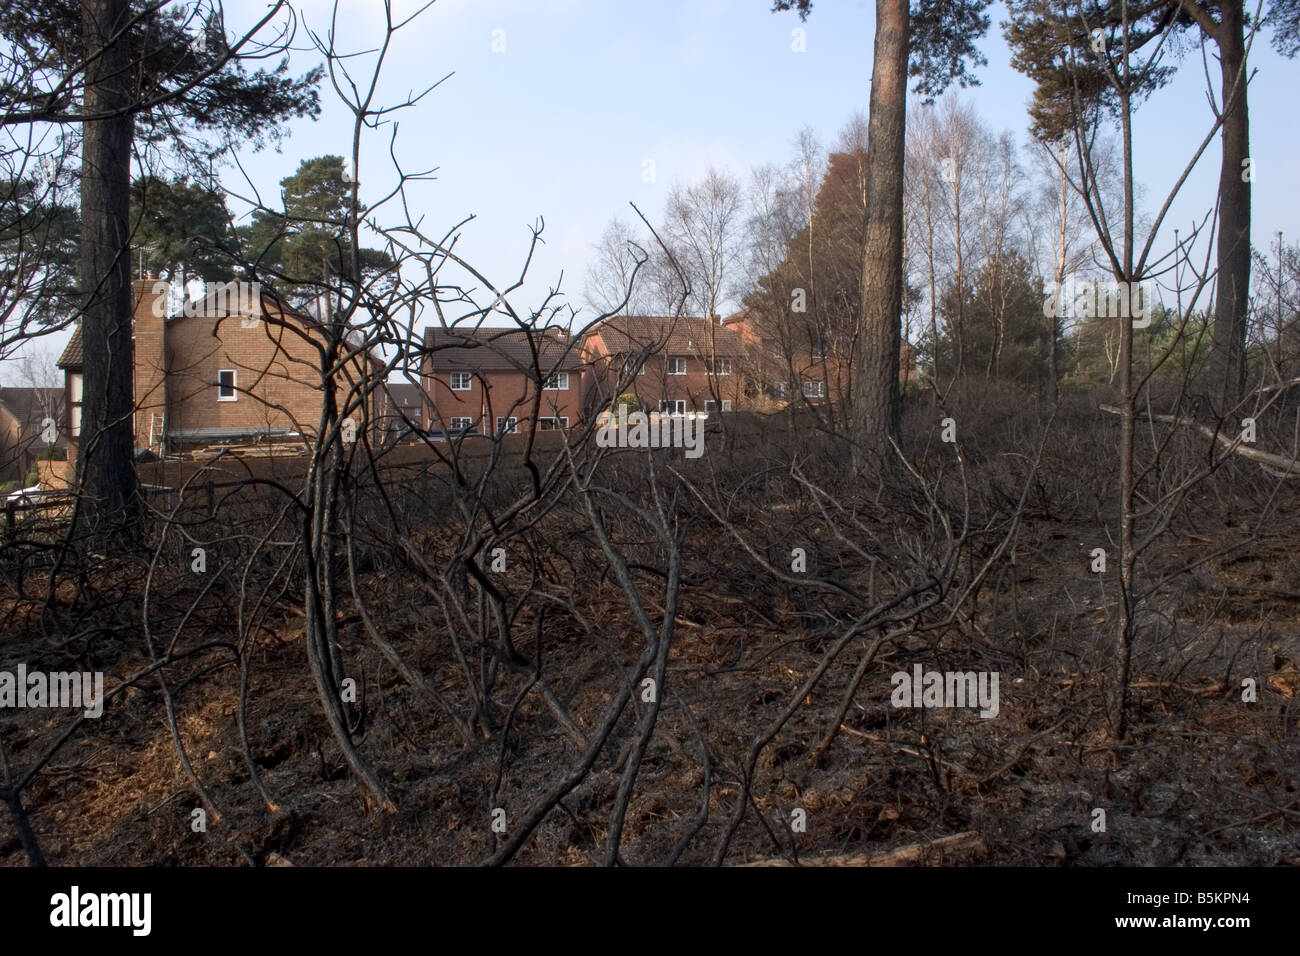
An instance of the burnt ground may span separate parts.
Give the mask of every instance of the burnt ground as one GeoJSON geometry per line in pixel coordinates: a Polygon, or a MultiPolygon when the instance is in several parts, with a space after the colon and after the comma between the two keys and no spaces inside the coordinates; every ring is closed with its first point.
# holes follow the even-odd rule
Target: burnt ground
{"type": "MultiPolygon", "coordinates": [[[[1105,462],[1089,451],[1112,440],[1065,421],[1066,437],[1044,449],[1040,487],[1025,497],[1013,546],[951,623],[931,618],[880,647],[829,746],[821,750],[868,640],[851,642],[758,757],[751,805],[729,846],[726,862],[861,854],[975,830],[985,852],[957,860],[1003,865],[1300,865],[1300,554],[1300,481],[1272,480],[1253,465],[1232,463],[1197,486],[1139,568],[1146,582],[1179,571],[1141,604],[1133,659],[1130,731],[1121,741],[1107,735],[1106,698],[1118,610],[1113,576],[1090,571],[1090,550],[1099,542],[1115,553],[1105,462]],[[890,675],[912,668],[997,671],[1001,701],[994,719],[968,709],[899,709],[890,705],[890,675]],[[792,833],[793,811],[803,810],[807,829],[792,833]],[[1105,832],[1093,829],[1096,808],[1106,811],[1105,832]],[[1242,700],[1246,679],[1255,683],[1255,701],[1242,700]]],[[[497,674],[490,735],[464,743],[445,711],[404,679],[368,635],[351,590],[339,586],[341,653],[361,692],[351,715],[358,749],[382,780],[395,810],[382,810],[353,777],[327,724],[304,650],[304,618],[291,588],[257,612],[256,627],[235,628],[255,615],[230,591],[198,594],[186,568],[155,565],[147,611],[159,642],[220,644],[167,669],[183,751],[216,810],[203,834],[191,829],[192,810],[202,805],[178,755],[157,680],[139,680],[94,721],[84,721],[24,789],[22,800],[48,861],[68,865],[428,865],[481,863],[496,848],[491,809],[504,808],[506,832],[582,755],[536,691],[515,674],[497,674]],[[231,649],[245,633],[247,747],[268,802],[251,775],[239,733],[240,673],[231,649]]],[[[627,864],[665,863],[705,806],[708,818],[680,853],[679,864],[709,864],[738,800],[745,750],[781,711],[838,638],[836,599],[770,580],[721,525],[700,515],[689,530],[663,706],[628,808],[620,858],[627,864]]],[[[515,639],[542,660],[546,677],[585,735],[592,735],[645,643],[577,511],[558,509],[544,519],[547,614],[523,603],[515,639]]],[[[151,663],[143,633],[146,558],[96,561],[61,582],[51,602],[37,564],[5,579],[0,666],[101,667],[109,687],[151,663]]],[[[366,609],[409,666],[463,713],[466,683],[435,595],[376,545],[357,568],[366,609]]],[[[548,814],[513,859],[522,865],[599,863],[628,748],[647,705],[636,695],[587,775],[548,814]]],[[[864,564],[835,542],[833,514],[748,491],[724,499],[739,533],[812,543],[811,572],[865,589],[864,564]]],[[[999,455],[968,451],[975,508],[971,569],[1005,532],[1022,472],[997,473],[999,455]]],[[[0,730],[9,765],[18,774],[41,758],[73,723],[64,710],[4,710],[0,730]]],[[[663,561],[648,547],[633,574],[656,626],[662,620],[663,561]]],[[[866,538],[902,527],[887,505],[854,513],[866,538]]],[[[10,815],[0,815],[0,863],[27,864],[10,815]]],[[[421,546],[436,556],[441,535],[433,528],[421,546]]],[[[630,554],[643,546],[631,528],[623,536],[630,554]]]]}

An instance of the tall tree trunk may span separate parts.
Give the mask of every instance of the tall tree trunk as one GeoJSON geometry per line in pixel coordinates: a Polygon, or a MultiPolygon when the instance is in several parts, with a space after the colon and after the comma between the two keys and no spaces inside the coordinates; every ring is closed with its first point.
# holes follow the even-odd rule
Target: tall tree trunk
{"type": "Polygon", "coordinates": [[[1068,246],[1067,237],[1068,197],[1069,181],[1065,165],[1066,160],[1063,156],[1059,182],[1059,208],[1060,228],[1058,236],[1057,259],[1055,275],[1055,294],[1056,306],[1049,320],[1049,357],[1051,401],[1054,408],[1059,404],[1059,373],[1057,361],[1062,295],[1062,287],[1066,271],[1068,246]]]}
{"type": "Polygon", "coordinates": [[[1220,414],[1227,414],[1240,400],[1246,384],[1245,353],[1248,297],[1251,263],[1250,230],[1251,208],[1251,185],[1242,162],[1249,157],[1249,141],[1243,5],[1241,0],[1227,0],[1222,4],[1218,43],[1221,66],[1221,98],[1224,110],[1217,246],[1218,269],[1212,368],[1220,414]]]}
{"type": "MultiPolygon", "coordinates": [[[[1120,333],[1119,374],[1122,403],[1119,474],[1120,524],[1119,620],[1114,645],[1113,673],[1108,696],[1108,729],[1111,737],[1119,741],[1126,736],[1133,645],[1136,632],[1137,598],[1134,584],[1136,561],[1135,545],[1136,495],[1135,439],[1138,396],[1134,391],[1132,362],[1134,338],[1132,313],[1118,317],[1120,333]]],[[[1122,61],[1122,86],[1119,91],[1123,155],[1124,227],[1122,257],[1114,277],[1118,283],[1127,283],[1131,296],[1138,278],[1134,273],[1135,217],[1135,193],[1133,177],[1133,156],[1131,70],[1127,52],[1122,61]]]]}
{"type": "Polygon", "coordinates": [[[82,324],[84,351],[84,397],[81,451],[77,458],[84,513],[103,533],[97,546],[108,547],[126,540],[119,534],[109,534],[105,522],[128,527],[137,513],[134,471],[132,297],[130,278],[129,227],[130,158],[133,130],[129,41],[118,33],[128,21],[130,0],[83,0],[82,39],[87,61],[84,107],[87,114],[117,113],[106,118],[84,122],[82,152],[80,280],[85,302],[82,324]]]}
{"type": "Polygon", "coordinates": [[[861,291],[860,333],[857,338],[853,395],[855,466],[860,468],[879,459],[888,452],[888,438],[899,434],[901,407],[899,376],[900,323],[903,289],[903,227],[905,123],[909,19],[908,0],[877,0],[873,72],[868,126],[865,243],[861,291]]]}

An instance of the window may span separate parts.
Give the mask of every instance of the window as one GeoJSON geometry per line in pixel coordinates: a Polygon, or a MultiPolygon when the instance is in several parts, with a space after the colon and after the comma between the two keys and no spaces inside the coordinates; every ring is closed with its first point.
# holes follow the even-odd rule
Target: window
{"type": "Polygon", "coordinates": [[[81,429],[82,409],[81,404],[76,404],[71,407],[70,420],[71,433],[73,437],[79,437],[81,429]]]}
{"type": "Polygon", "coordinates": [[[518,419],[514,417],[497,417],[496,422],[496,430],[499,435],[504,434],[513,434],[517,432],[518,419]]]}
{"type": "Polygon", "coordinates": [[[472,375],[468,372],[452,372],[450,376],[450,386],[452,390],[472,390],[472,375]]]}
{"type": "Polygon", "coordinates": [[[676,415],[685,415],[685,400],[680,400],[662,399],[659,404],[659,410],[661,414],[676,415]]]}
{"type": "Polygon", "coordinates": [[[553,374],[546,379],[543,388],[547,390],[569,390],[569,373],[565,372],[559,372],[553,374]]]}
{"type": "Polygon", "coordinates": [[[569,428],[569,417],[538,417],[538,431],[549,431],[565,429],[569,428]]]}
{"type": "Polygon", "coordinates": [[[230,369],[218,371],[218,401],[237,401],[236,370],[230,369]]]}
{"type": "Polygon", "coordinates": [[[667,374],[672,375],[686,375],[686,357],[680,356],[670,356],[667,361],[667,374]]]}
{"type": "MultiPolygon", "coordinates": [[[[626,377],[632,375],[634,367],[636,367],[637,359],[627,359],[623,365],[623,376],[626,377]]],[[[635,373],[641,375],[646,374],[646,368],[643,362],[635,373]]]]}
{"type": "Polygon", "coordinates": [[[779,382],[770,386],[770,393],[775,399],[784,400],[787,396],[787,385],[783,382],[779,382]]]}
{"type": "Polygon", "coordinates": [[[710,413],[718,411],[725,412],[730,412],[732,409],[732,400],[721,400],[721,409],[718,408],[718,401],[714,400],[706,400],[705,405],[705,411],[710,413]]]}
{"type": "Polygon", "coordinates": [[[468,429],[473,427],[474,419],[467,417],[454,417],[450,419],[450,428],[453,430],[468,429]]]}
{"type": "Polygon", "coordinates": [[[728,375],[732,374],[732,359],[728,357],[723,358],[719,358],[711,362],[707,362],[706,365],[711,373],[718,375],[728,375]]]}
{"type": "Polygon", "coordinates": [[[83,377],[81,373],[73,373],[69,375],[70,397],[71,402],[75,404],[81,404],[83,399],[83,377]]]}
{"type": "Polygon", "coordinates": [[[824,382],[818,381],[805,381],[803,384],[803,395],[807,398],[821,398],[826,396],[826,387],[824,382]]]}

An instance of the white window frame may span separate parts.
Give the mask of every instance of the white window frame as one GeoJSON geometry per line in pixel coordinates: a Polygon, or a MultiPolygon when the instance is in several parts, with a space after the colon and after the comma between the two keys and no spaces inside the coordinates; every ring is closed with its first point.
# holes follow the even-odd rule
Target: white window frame
{"type": "MultiPolygon", "coordinates": [[[[632,369],[635,364],[635,360],[629,359],[624,362],[622,372],[623,376],[627,376],[631,374],[632,369]]],[[[638,375],[643,375],[647,373],[646,365],[643,361],[636,373],[638,375]]]]}
{"type": "Polygon", "coordinates": [[[569,427],[569,416],[540,416],[537,420],[538,426],[538,431],[561,430],[567,430],[569,427]],[[545,422],[555,423],[554,428],[544,428],[541,424],[545,422]]]}
{"type": "Polygon", "coordinates": [[[805,380],[802,385],[802,393],[805,398],[822,398],[826,397],[826,383],[822,381],[809,380],[805,380]],[[810,393],[810,386],[813,388],[810,393]]]}
{"type": "Polygon", "coordinates": [[[456,391],[471,391],[473,387],[473,376],[471,372],[454,371],[449,374],[449,381],[451,390],[456,391]],[[457,385],[458,380],[464,384],[457,385]]]}
{"type": "Polygon", "coordinates": [[[496,420],[497,424],[496,431],[496,435],[511,434],[515,434],[518,430],[518,417],[512,417],[498,416],[496,420]],[[504,424],[505,430],[502,429],[504,424]]]}
{"type": "Polygon", "coordinates": [[[684,416],[686,413],[685,400],[681,399],[661,399],[659,405],[659,415],[666,413],[671,417],[684,416]],[[672,405],[672,410],[666,410],[664,405],[672,405]]]}
{"type": "Polygon", "coordinates": [[[83,389],[84,381],[82,373],[69,373],[69,398],[71,403],[80,405],[83,400],[83,389]]]}
{"type": "Polygon", "coordinates": [[[687,374],[687,356],[669,356],[667,359],[667,375],[683,375],[687,374]],[[680,363],[680,371],[674,371],[674,368],[678,367],[677,363],[680,363]]]}
{"type": "MultiPolygon", "coordinates": [[[[718,400],[710,399],[705,401],[705,413],[712,413],[719,410],[715,407],[718,403],[718,400]]],[[[732,411],[732,400],[721,400],[721,412],[728,412],[732,411]]]]}
{"type": "Polygon", "coordinates": [[[462,428],[471,428],[474,424],[474,419],[470,417],[451,417],[448,428],[454,430],[462,428]]]}
{"type": "Polygon", "coordinates": [[[569,372],[556,372],[549,376],[543,385],[543,390],[567,391],[570,387],[569,382],[569,372]]]}
{"type": "Polygon", "coordinates": [[[82,412],[82,407],[81,403],[77,403],[71,406],[70,413],[70,426],[72,437],[79,437],[81,432],[82,412]]]}
{"type": "Polygon", "coordinates": [[[217,402],[232,402],[237,401],[238,396],[237,369],[219,369],[217,386],[218,390],[217,402]],[[227,372],[230,376],[230,387],[231,393],[228,397],[222,394],[223,389],[222,378],[227,372]]]}
{"type": "Polygon", "coordinates": [[[720,376],[728,376],[733,374],[733,365],[731,357],[718,357],[710,363],[710,373],[720,376]]]}

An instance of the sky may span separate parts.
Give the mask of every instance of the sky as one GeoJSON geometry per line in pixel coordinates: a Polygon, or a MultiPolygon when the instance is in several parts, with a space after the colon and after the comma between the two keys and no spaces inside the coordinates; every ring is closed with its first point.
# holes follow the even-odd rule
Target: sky
{"type": "MultiPolygon", "coordinates": [[[[605,226],[615,216],[632,220],[631,201],[656,222],[671,186],[698,178],[713,163],[744,177],[752,166],[790,161],[799,129],[809,126],[827,148],[854,112],[867,113],[875,5],[865,0],[817,0],[806,24],[793,13],[771,13],[768,0],[438,0],[396,36],[385,63],[377,101],[392,104],[450,74],[421,104],[393,116],[399,126],[393,151],[408,170],[437,167],[435,180],[410,187],[411,210],[437,235],[468,215],[476,218],[461,230],[458,251],[500,287],[515,281],[527,253],[531,224],[545,220],[544,245],[532,259],[528,284],[509,299],[518,310],[534,305],[556,284],[574,306],[581,306],[586,266],[605,226]]],[[[1280,58],[1263,31],[1251,52],[1250,123],[1254,165],[1253,240],[1259,246],[1300,237],[1300,193],[1294,158],[1300,151],[1300,130],[1294,100],[1300,88],[1300,62],[1280,58]]],[[[1154,212],[1212,125],[1200,48],[1192,48],[1173,82],[1140,107],[1135,117],[1135,173],[1154,212]]],[[[348,152],[353,119],[326,85],[321,119],[293,121],[278,152],[236,144],[243,169],[264,196],[278,197],[278,183],[308,157],[348,152]]],[[[1008,130],[1025,143],[1032,83],[1012,69],[1000,27],[1006,7],[995,5],[989,35],[979,44],[989,63],[978,71],[981,86],[959,92],[995,133],[1008,130]]],[[[1184,231],[1213,207],[1220,162],[1216,138],[1185,186],[1168,222],[1184,231]]],[[[340,0],[339,48],[362,54],[382,37],[382,4],[376,0],[340,0]]],[[[391,189],[397,178],[388,155],[391,126],[363,137],[360,177],[362,201],[373,201],[391,189]]],[[[293,72],[302,72],[321,61],[304,30],[327,34],[332,0],[293,0],[301,19],[293,72]]],[[[228,34],[266,10],[265,0],[225,0],[228,34]]],[[[222,178],[236,192],[248,192],[238,173],[227,169],[222,178]]],[[[399,14],[415,10],[415,0],[395,0],[399,14]]]]}

